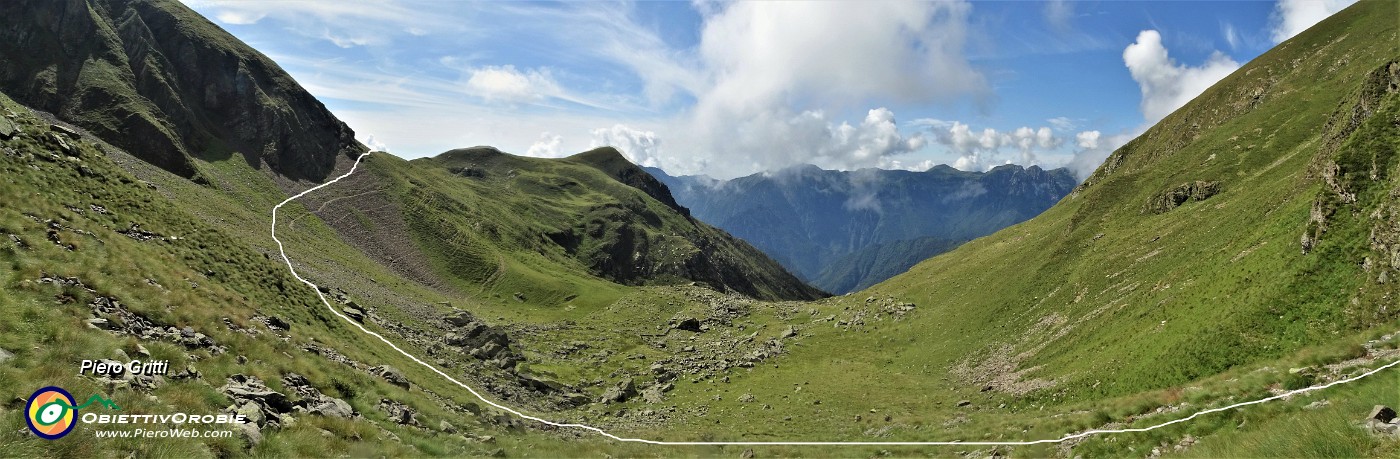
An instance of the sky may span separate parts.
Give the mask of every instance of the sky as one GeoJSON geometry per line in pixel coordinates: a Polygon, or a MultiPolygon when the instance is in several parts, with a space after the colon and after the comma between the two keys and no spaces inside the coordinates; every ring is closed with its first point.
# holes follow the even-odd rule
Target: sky
{"type": "Polygon", "coordinates": [[[967,1],[575,2],[547,3],[428,0],[339,1],[183,0],[186,4],[278,63],[371,146],[407,158],[430,156],[455,148],[487,144],[515,154],[557,158],[604,145],[615,146],[633,162],[675,173],[727,178],[804,164],[846,170],[869,168],[924,170],[941,163],[972,171],[1008,164],[1068,167],[1085,177],[1112,151],[1250,60],[1355,0],[1295,0],[1212,2],[1128,1],[967,1]]]}

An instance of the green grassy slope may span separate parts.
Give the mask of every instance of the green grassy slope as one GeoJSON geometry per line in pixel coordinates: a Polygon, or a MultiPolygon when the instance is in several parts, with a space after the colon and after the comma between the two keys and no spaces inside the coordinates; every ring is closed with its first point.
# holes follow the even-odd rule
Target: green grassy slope
{"type": "Polygon", "coordinates": [[[865,289],[877,283],[902,273],[922,261],[957,247],[962,242],[930,237],[897,241],[869,246],[832,261],[813,281],[814,285],[824,286],[834,292],[852,292],[865,289]]]}
{"type": "MultiPolygon", "coordinates": [[[[670,285],[697,282],[719,291],[731,291],[760,298],[809,299],[820,297],[822,293],[802,283],[754,248],[685,215],[657,181],[649,192],[619,180],[639,180],[651,178],[610,149],[559,161],[512,156],[486,147],[451,151],[437,157],[406,162],[395,158],[373,158],[366,172],[376,174],[401,208],[401,214],[417,245],[442,279],[450,279],[457,291],[509,296],[521,293],[520,301],[551,305],[570,303],[603,304],[614,300],[619,289],[607,281],[628,285],[670,285]],[[630,168],[615,165],[618,160],[630,168]]],[[[344,224],[365,228],[363,222],[342,220],[344,224]]]]}
{"type": "Polygon", "coordinates": [[[1033,369],[1021,377],[1059,381],[1042,396],[1103,397],[1178,384],[1261,359],[1282,356],[1300,347],[1393,322],[1397,311],[1384,299],[1393,287],[1379,278],[1394,267],[1367,246],[1371,212],[1389,208],[1389,199],[1364,198],[1338,214],[1332,228],[1309,254],[1298,245],[1321,184],[1319,170],[1334,158],[1376,158],[1375,175],[1367,177],[1353,169],[1342,173],[1360,190],[1387,189],[1392,165],[1386,161],[1399,138],[1390,131],[1397,98],[1390,75],[1396,58],[1396,3],[1363,2],[1254,60],[1118,151],[1073,195],[1041,216],[928,261],[871,291],[938,305],[932,313],[950,336],[951,355],[973,354],[972,364],[986,363],[1008,345],[1016,369],[1033,369]],[[1351,107],[1381,84],[1380,108],[1334,151],[1325,147],[1329,119],[1351,117],[1351,107]],[[1155,197],[1181,184],[1197,181],[1219,181],[1221,193],[1159,214],[1146,210],[1155,197]]]}
{"type": "MultiPolygon", "coordinates": [[[[414,162],[376,153],[354,177],[285,208],[278,231],[302,274],[331,289],[343,289],[370,315],[369,326],[506,403],[558,420],[582,420],[620,434],[671,440],[1014,440],[1052,438],[1086,428],[1148,425],[1217,406],[1360,372],[1396,357],[1394,308],[1393,153],[1397,142],[1396,47],[1395,3],[1363,2],[1263,56],[1116,154],[1079,192],[1036,219],[970,243],[862,293],[812,302],[761,302],[684,285],[681,268],[709,241],[730,257],[709,265],[760,270],[766,262],[669,205],[607,154],[541,161],[472,148],[414,162]],[[441,318],[462,309],[507,335],[523,359],[512,368],[496,368],[441,344],[454,328],[441,318]],[[1165,191],[1197,180],[1219,182],[1221,193],[1159,213],[1151,211],[1165,191]],[[671,384],[657,400],[596,401],[609,388],[628,379],[641,391],[671,384]],[[527,386],[561,386],[588,398],[577,405],[560,403],[560,391],[527,386]],[[685,318],[697,318],[698,331],[675,328],[685,318]]],[[[109,158],[78,140],[81,162],[65,158],[42,124],[7,99],[0,102],[18,114],[24,136],[2,142],[0,197],[0,347],[16,355],[0,371],[5,400],[0,456],[150,455],[155,456],[480,456],[496,452],[509,456],[733,457],[748,447],[665,447],[615,443],[575,431],[543,429],[484,410],[469,395],[338,321],[280,266],[266,233],[270,207],[285,198],[276,178],[241,154],[195,161],[210,185],[197,184],[112,151],[109,158]],[[304,374],[322,393],[348,401],[363,417],[349,420],[302,414],[292,426],[264,428],[261,444],[232,440],[91,442],[91,426],[55,443],[26,436],[14,400],[47,383],[111,396],[131,413],[214,412],[231,403],[217,390],[232,373],[254,374],[281,392],[286,372],[304,374]],[[73,375],[77,358],[135,355],[139,345],[181,367],[191,363],[201,374],[147,391],[73,375]],[[94,299],[111,296],[151,321],[208,335],[224,352],[85,328],[94,299]],[[409,390],[304,348],[314,344],[368,365],[393,364],[413,383],[409,390]],[[377,406],[384,397],[411,405],[424,427],[398,426],[377,406]],[[132,224],[175,240],[139,241],[120,234],[132,224]],[[45,277],[75,276],[93,291],[38,282],[45,277]],[[290,332],[269,329],[261,315],[287,320],[290,332]],[[467,435],[442,432],[444,419],[467,435]]],[[[1316,455],[1385,456],[1400,453],[1398,444],[1349,425],[1374,404],[1400,405],[1394,371],[1353,385],[1147,433],[1098,437],[1064,448],[754,447],[757,456],[1142,456],[1155,447],[1172,450],[1189,433],[1200,440],[1183,454],[1209,456],[1316,455]],[[1303,408],[1324,397],[1329,406],[1303,408]]]]}
{"type": "MultiPolygon", "coordinates": [[[[167,194],[181,191],[143,182],[112,161],[88,138],[65,137],[74,150],[65,154],[50,134],[49,125],[0,94],[0,103],[23,132],[15,138],[0,141],[0,163],[5,179],[0,185],[0,238],[0,306],[0,347],[13,355],[0,370],[5,400],[0,455],[28,457],[92,456],[129,453],[157,457],[357,455],[483,455],[498,447],[448,434],[400,426],[376,408],[381,399],[401,400],[416,409],[424,424],[449,419],[470,435],[506,432],[466,409],[477,405],[399,356],[361,338],[335,317],[266,250],[264,225],[248,228],[225,224],[236,212],[207,220],[167,194]],[[262,440],[255,444],[240,435],[225,439],[154,439],[94,440],[95,425],[80,424],[68,437],[52,442],[29,435],[19,411],[32,390],[49,385],[63,386],[78,397],[101,393],[119,404],[122,414],[217,413],[232,403],[218,390],[232,374],[253,375],[294,400],[298,398],[281,380],[288,373],[302,374],[323,394],[345,400],[361,417],[350,419],[295,414],[299,424],[262,429],[262,440]],[[77,375],[79,360],[144,358],[143,349],[154,359],[170,360],[171,372],[153,387],[77,375]],[[408,391],[350,366],[334,362],[304,350],[317,342],[356,362],[402,367],[417,385],[408,391]],[[142,337],[85,326],[93,318],[105,319],[118,332],[142,320],[160,327],[188,328],[209,337],[210,344],[184,344],[168,336],[142,337]],[[121,312],[93,309],[109,300],[119,302],[121,312]],[[281,319],[290,330],[269,328],[268,317],[281,319]],[[175,377],[188,367],[198,372],[197,377],[175,377]]],[[[212,207],[228,197],[167,175],[205,198],[185,197],[212,207]]],[[[125,431],[152,426],[126,425],[113,428],[125,431]]],[[[277,193],[268,183],[264,192],[277,193]]]]}
{"type": "MultiPolygon", "coordinates": [[[[1155,420],[1184,416],[1194,409],[1267,396],[1274,391],[1338,378],[1394,359],[1394,337],[1371,343],[1397,327],[1394,296],[1393,152],[1397,145],[1397,25],[1400,9],[1394,2],[1361,2],[1255,60],[1119,151],[1077,192],[1042,215],[929,260],[902,275],[855,295],[802,306],[784,319],[807,339],[777,366],[735,374],[727,384],[704,385],[676,402],[706,407],[710,416],[656,434],[687,438],[867,440],[1041,439],[1091,427],[1151,424],[1139,415],[1166,408],[1155,420]],[[1198,181],[1218,181],[1220,193],[1157,214],[1154,203],[1177,187],[1198,181]],[[1328,228],[1306,254],[1300,242],[1317,202],[1328,228]],[[1361,356],[1377,360],[1331,371],[1321,367],[1361,356]],[[756,403],[733,401],[747,392],[756,403]]],[[[1289,447],[1347,455],[1394,455],[1397,443],[1371,437],[1362,429],[1333,432],[1331,426],[1363,418],[1370,405],[1400,403],[1393,374],[1318,396],[1346,408],[1301,410],[1312,398],[1227,414],[1149,434],[1110,436],[1063,450],[1047,447],[1013,449],[1013,455],[1143,455],[1161,441],[1216,434],[1200,450],[1225,455],[1279,454],[1289,447]]],[[[895,455],[983,451],[970,448],[891,449],[895,455]]],[[[838,450],[835,454],[868,455],[872,450],[838,450]]]]}

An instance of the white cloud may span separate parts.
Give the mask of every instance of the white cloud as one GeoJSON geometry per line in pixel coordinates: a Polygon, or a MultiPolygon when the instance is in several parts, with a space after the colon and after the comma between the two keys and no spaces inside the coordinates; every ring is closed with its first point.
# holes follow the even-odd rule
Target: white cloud
{"type": "Polygon", "coordinates": [[[341,48],[350,48],[380,43],[380,39],[371,34],[359,34],[351,33],[343,34],[334,32],[328,28],[323,31],[322,37],[341,48]]]}
{"type": "Polygon", "coordinates": [[[1074,5],[1066,0],[1051,0],[1045,3],[1044,10],[1044,15],[1047,22],[1053,27],[1061,31],[1069,31],[1072,27],[1071,20],[1074,14],[1074,5]]]}
{"type": "Polygon", "coordinates": [[[1237,49],[1241,41],[1241,39],[1238,33],[1232,24],[1228,22],[1222,22],[1222,34],[1230,48],[1233,50],[1237,49]]]}
{"type": "Polygon", "coordinates": [[[221,11],[215,15],[215,19],[222,23],[234,25],[248,25],[255,24],[266,17],[266,13],[251,11],[221,11]]]}
{"type": "Polygon", "coordinates": [[[554,158],[564,156],[560,150],[562,142],[562,136],[553,134],[549,132],[545,132],[540,135],[540,139],[530,146],[525,156],[554,158]]]}
{"type": "Polygon", "coordinates": [[[1218,52],[1214,53],[1201,66],[1195,67],[1179,64],[1168,55],[1168,50],[1163,46],[1160,33],[1154,30],[1145,30],[1139,34],[1135,43],[1129,45],[1123,52],[1123,59],[1133,78],[1140,86],[1142,96],[1141,107],[1142,114],[1150,126],[1193,99],[1216,82],[1238,69],[1240,65],[1228,56],[1218,52]]]}
{"type": "MultiPolygon", "coordinates": [[[[1145,123],[1135,128],[1113,135],[1105,135],[1096,130],[1082,131],[1075,135],[1076,150],[1065,166],[1073,170],[1081,180],[1092,174],[1112,152],[1142,133],[1168,115],[1193,99],[1217,82],[1239,68],[1240,64],[1217,50],[1202,64],[1196,67],[1181,64],[1171,58],[1159,32],[1154,29],[1140,32],[1135,42],[1127,46],[1123,53],[1124,62],[1134,80],[1138,83],[1142,96],[1140,107],[1145,123]]],[[[1226,24],[1227,37],[1234,29],[1226,24]]]]}
{"type": "Polygon", "coordinates": [[[1058,131],[1069,131],[1075,128],[1078,124],[1069,118],[1062,116],[1048,119],[1045,121],[1058,131]]]}
{"type": "Polygon", "coordinates": [[[931,129],[937,143],[950,149],[958,158],[952,166],[962,170],[983,170],[1001,164],[1010,162],[999,157],[1001,150],[1009,148],[1019,153],[1019,164],[1026,166],[1039,164],[1037,153],[1058,149],[1064,144],[1064,139],[1054,133],[1052,129],[1044,126],[1037,128],[1025,126],[1004,133],[992,128],[985,128],[977,132],[968,125],[955,121],[949,122],[938,120],[917,120],[931,129]]]}
{"type": "Polygon", "coordinates": [[[502,66],[485,66],[468,70],[469,76],[464,84],[467,92],[489,101],[502,101],[514,103],[543,100],[547,97],[553,96],[561,93],[560,87],[546,69],[529,69],[523,72],[510,65],[502,66]]]}
{"type": "Polygon", "coordinates": [[[716,155],[713,165],[730,169],[716,173],[730,175],[812,162],[825,167],[876,166],[880,157],[908,150],[910,140],[899,136],[889,109],[872,109],[861,123],[853,126],[824,110],[805,107],[843,107],[883,100],[907,103],[945,101],[982,94],[986,89],[983,77],[963,56],[970,7],[967,3],[933,2],[740,2],[708,6],[699,49],[707,85],[696,93],[696,103],[686,120],[697,139],[696,150],[716,155]]]}
{"type": "Polygon", "coordinates": [[[721,155],[715,158],[723,163],[711,173],[735,175],[760,170],[775,170],[798,164],[813,164],[830,169],[854,169],[878,166],[893,156],[902,155],[922,148],[927,143],[921,134],[905,135],[898,131],[894,113],[886,108],[868,110],[866,117],[857,125],[832,120],[823,111],[811,110],[793,114],[780,109],[761,113],[755,118],[735,122],[733,131],[728,139],[731,146],[712,150],[721,155]]]}
{"type": "Polygon", "coordinates": [[[630,161],[638,165],[650,167],[661,167],[660,140],[653,131],[637,129],[621,124],[617,124],[610,128],[599,128],[591,131],[593,139],[591,147],[611,146],[617,149],[630,161]]]}
{"type": "Polygon", "coordinates": [[[876,166],[879,168],[889,170],[904,170],[918,172],[926,171],[939,164],[930,159],[926,159],[913,163],[909,163],[896,159],[887,159],[876,166]]]}
{"type": "Polygon", "coordinates": [[[1101,134],[1098,130],[1092,130],[1090,131],[1084,131],[1076,134],[1076,144],[1079,148],[1088,149],[1094,149],[1098,147],[1101,134]]]}
{"type": "Polygon", "coordinates": [[[1356,0],[1279,0],[1276,4],[1271,20],[1272,24],[1271,35],[1275,43],[1280,43],[1300,33],[1328,17],[1355,3],[1356,0]]]}
{"type": "Polygon", "coordinates": [[[1097,131],[1087,131],[1076,134],[1076,142],[1079,149],[1075,151],[1072,158],[1064,166],[1073,171],[1080,180],[1084,180],[1096,170],[1111,153],[1131,140],[1141,133],[1141,130],[1137,130],[1104,137],[1097,131]]]}
{"type": "Polygon", "coordinates": [[[265,1],[220,0],[180,0],[190,7],[210,16],[219,23],[231,25],[252,25],[269,18],[286,23],[284,31],[310,38],[326,40],[342,48],[382,44],[388,42],[396,31],[411,28],[426,31],[432,29],[458,29],[459,25],[451,23],[446,17],[427,10],[423,4],[406,5],[400,0],[385,0],[369,2],[301,0],[265,1]]]}
{"type": "Polygon", "coordinates": [[[388,151],[388,146],[379,140],[372,134],[364,133],[356,140],[358,140],[372,151],[388,151]]]}
{"type": "Polygon", "coordinates": [[[642,132],[662,133],[668,143],[645,143],[642,137],[607,134],[647,144],[639,149],[618,144],[639,162],[665,157],[668,166],[727,177],[810,162],[826,168],[918,167],[925,158],[898,160],[929,142],[912,127],[899,128],[893,111],[882,107],[894,103],[919,105],[977,99],[990,94],[982,74],[964,57],[972,5],[965,2],[798,2],[708,3],[696,6],[701,18],[697,45],[677,48],[655,25],[642,22],[632,4],[493,4],[488,8],[469,3],[396,0],[369,2],[183,0],[222,23],[261,22],[258,32],[286,30],[302,41],[262,47],[280,63],[315,95],[330,100],[335,113],[356,128],[370,129],[407,155],[431,154],[462,145],[492,144],[508,151],[549,152],[553,138],[540,138],[541,130],[559,135],[559,151],[582,151],[600,126],[621,126],[642,132]],[[558,50],[547,68],[524,65],[503,54],[495,39],[505,33],[530,35],[532,44],[558,50]],[[434,48],[437,43],[417,36],[445,37],[444,48],[415,53],[393,53],[397,46],[412,43],[434,48]],[[312,39],[354,49],[349,53],[336,53],[305,45],[312,39]],[[600,72],[570,71],[581,60],[600,72]],[[454,58],[463,49],[477,50],[469,56],[454,58]]]}

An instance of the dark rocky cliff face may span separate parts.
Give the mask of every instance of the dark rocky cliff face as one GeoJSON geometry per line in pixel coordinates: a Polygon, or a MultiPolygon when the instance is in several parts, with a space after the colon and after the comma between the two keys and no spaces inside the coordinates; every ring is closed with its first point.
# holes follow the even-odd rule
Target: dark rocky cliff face
{"type": "Polygon", "coordinates": [[[6,0],[0,7],[0,89],[26,104],[80,126],[150,162],[188,178],[197,174],[192,158],[216,160],[241,152],[254,165],[297,180],[322,180],[331,172],[336,155],[355,156],[365,151],[349,128],[270,60],[178,2],[171,0],[6,0]]]}

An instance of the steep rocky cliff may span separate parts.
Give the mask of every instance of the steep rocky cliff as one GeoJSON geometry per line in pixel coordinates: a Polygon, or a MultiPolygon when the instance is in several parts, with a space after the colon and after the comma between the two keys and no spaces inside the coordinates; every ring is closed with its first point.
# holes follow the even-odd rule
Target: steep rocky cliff
{"type": "Polygon", "coordinates": [[[24,104],[49,112],[167,170],[191,178],[198,174],[193,158],[215,160],[242,153],[250,163],[293,179],[321,180],[331,171],[336,155],[354,156],[365,150],[349,129],[273,62],[175,0],[11,0],[0,3],[0,68],[0,88],[24,104]]]}

